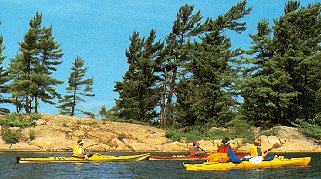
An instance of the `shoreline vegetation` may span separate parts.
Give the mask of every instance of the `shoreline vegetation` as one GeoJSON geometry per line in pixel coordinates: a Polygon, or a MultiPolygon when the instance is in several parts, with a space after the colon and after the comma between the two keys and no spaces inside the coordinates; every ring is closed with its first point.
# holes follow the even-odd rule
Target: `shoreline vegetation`
{"type": "MultiPolygon", "coordinates": [[[[92,152],[150,152],[154,153],[165,152],[171,152],[176,153],[189,152],[193,138],[182,130],[180,139],[175,139],[173,130],[165,130],[149,125],[145,125],[122,122],[116,122],[109,120],[101,120],[83,117],[69,116],[54,114],[41,114],[33,119],[31,126],[11,127],[3,125],[0,126],[2,137],[0,140],[0,152],[72,152],[72,149],[78,139],[84,139],[86,142],[85,147],[87,151],[92,152]],[[15,141],[13,134],[11,140],[3,139],[5,130],[15,131],[20,138],[15,141]]],[[[270,148],[273,143],[281,143],[281,147],[271,151],[279,153],[306,152],[321,152],[321,145],[315,139],[309,138],[303,135],[298,128],[283,126],[277,126],[263,131],[259,128],[252,128],[256,136],[261,136],[262,142],[262,148],[270,148]]],[[[207,152],[215,152],[221,143],[220,131],[225,134],[229,133],[227,128],[210,128],[203,130],[213,135],[213,138],[196,138],[199,142],[201,147],[207,152]]],[[[245,141],[249,139],[235,137],[231,139],[231,146],[238,147],[237,152],[248,152],[251,142],[245,141]]],[[[1,117],[2,125],[5,118],[1,117]]]]}

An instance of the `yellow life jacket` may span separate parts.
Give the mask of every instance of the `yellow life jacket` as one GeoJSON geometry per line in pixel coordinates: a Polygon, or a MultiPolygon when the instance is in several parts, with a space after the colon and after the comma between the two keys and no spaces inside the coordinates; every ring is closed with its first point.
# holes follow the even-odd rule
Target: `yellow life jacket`
{"type": "Polygon", "coordinates": [[[216,162],[225,163],[229,162],[230,159],[227,153],[214,153],[210,154],[207,158],[208,161],[212,162],[216,162]]]}
{"type": "Polygon", "coordinates": [[[82,147],[78,144],[74,146],[73,151],[73,156],[78,157],[78,156],[83,154],[83,149],[82,149],[82,153],[79,153],[79,149],[82,148],[82,147]]]}
{"type": "Polygon", "coordinates": [[[255,146],[256,145],[251,145],[250,148],[250,155],[257,156],[259,156],[258,150],[259,148],[262,152],[261,147],[255,146]]]}

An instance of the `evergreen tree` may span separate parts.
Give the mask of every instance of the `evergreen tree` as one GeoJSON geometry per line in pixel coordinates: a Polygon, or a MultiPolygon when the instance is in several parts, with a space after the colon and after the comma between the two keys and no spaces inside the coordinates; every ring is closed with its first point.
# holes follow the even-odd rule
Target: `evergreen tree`
{"type": "Polygon", "coordinates": [[[274,123],[291,124],[297,119],[312,119],[319,113],[321,108],[320,101],[320,80],[321,75],[320,68],[321,61],[320,54],[320,48],[321,20],[320,16],[321,4],[319,3],[299,8],[299,1],[289,1],[285,6],[284,10],[285,14],[280,18],[275,20],[275,25],[273,26],[274,36],[270,38],[267,33],[269,30],[261,24],[258,34],[252,36],[254,45],[252,49],[258,53],[256,60],[252,60],[255,68],[251,70],[251,74],[243,84],[242,90],[244,99],[243,108],[243,114],[249,118],[257,121],[260,120],[274,123]]]}
{"type": "Polygon", "coordinates": [[[81,57],[77,56],[75,59],[71,68],[71,73],[68,79],[68,86],[66,89],[67,93],[60,101],[61,104],[56,107],[60,108],[60,113],[63,114],[73,116],[77,113],[75,112],[80,112],[84,114],[89,114],[91,115],[92,113],[77,108],[77,104],[81,102],[85,102],[85,100],[81,97],[83,96],[87,97],[94,96],[96,94],[92,93],[93,89],[92,86],[94,81],[93,78],[85,78],[86,73],[88,69],[88,67],[84,67],[84,61],[81,57]]]}
{"type": "MultiPolygon", "coordinates": [[[[3,60],[7,57],[3,55],[3,51],[5,48],[3,45],[3,37],[4,36],[0,35],[0,104],[9,103],[12,101],[7,97],[3,95],[9,92],[8,91],[7,82],[8,82],[10,78],[9,79],[8,71],[2,66],[3,60]]],[[[0,114],[8,113],[10,112],[9,109],[8,109],[4,107],[0,107],[0,114]]]]}
{"type": "Polygon", "coordinates": [[[118,110],[118,116],[124,118],[129,119],[133,119],[141,121],[149,121],[157,116],[156,110],[156,106],[159,100],[158,90],[156,86],[157,78],[155,74],[155,64],[161,50],[163,46],[159,41],[155,43],[156,31],[151,29],[149,36],[146,40],[144,38],[140,38],[138,32],[134,32],[130,39],[131,43],[129,47],[126,51],[127,63],[129,64],[129,68],[124,77],[123,76],[123,81],[116,81],[114,92],[115,91],[119,93],[119,97],[116,101],[116,106],[118,110]]]}
{"type": "Polygon", "coordinates": [[[42,15],[37,12],[34,18],[29,22],[30,28],[24,37],[24,41],[19,43],[20,47],[16,57],[11,59],[11,63],[9,66],[9,71],[13,78],[12,84],[10,82],[9,88],[13,95],[11,96],[17,101],[15,101],[17,109],[20,111],[21,107],[24,107],[26,112],[30,113],[33,108],[35,112],[38,112],[38,99],[40,99],[46,103],[54,104],[53,99],[61,96],[53,87],[63,82],[50,76],[54,70],[56,72],[56,66],[62,62],[58,60],[62,55],[62,49],[59,49],[60,45],[55,42],[52,33],[52,27],[41,27],[42,15]]]}
{"type": "Polygon", "coordinates": [[[233,108],[235,108],[236,102],[233,98],[237,76],[237,69],[232,67],[237,62],[235,57],[241,54],[241,49],[231,50],[231,43],[229,38],[222,34],[224,29],[229,29],[238,32],[245,30],[245,23],[239,22],[237,21],[252,10],[250,8],[246,8],[246,0],[233,6],[226,14],[220,16],[215,20],[208,18],[205,23],[206,35],[201,37],[202,43],[195,42],[191,43],[188,42],[184,47],[187,59],[184,64],[185,73],[179,82],[177,102],[176,105],[179,116],[178,119],[180,123],[186,122],[189,125],[198,123],[199,124],[207,123],[224,124],[233,118],[233,108]]]}
{"type": "Polygon", "coordinates": [[[182,77],[186,74],[186,70],[184,69],[184,65],[188,60],[186,56],[187,51],[184,47],[190,39],[204,32],[204,28],[201,22],[202,16],[200,15],[200,11],[193,13],[195,7],[186,4],[180,8],[176,19],[173,24],[172,31],[166,39],[166,45],[163,54],[164,57],[160,65],[162,68],[162,88],[163,90],[162,94],[161,109],[161,124],[165,126],[173,123],[176,117],[173,115],[175,110],[175,99],[179,100],[179,96],[177,95],[178,83],[182,77]]]}
{"type": "Polygon", "coordinates": [[[60,94],[55,90],[54,86],[59,85],[63,83],[63,81],[57,79],[50,76],[53,72],[57,70],[56,66],[62,63],[60,60],[63,54],[59,44],[55,41],[52,35],[52,26],[48,27],[50,28],[43,27],[41,32],[40,37],[38,44],[39,54],[39,60],[36,64],[32,79],[38,85],[38,90],[33,92],[33,95],[35,99],[35,112],[37,112],[38,106],[38,98],[42,100],[42,101],[46,103],[55,104],[52,100],[56,98],[60,98],[60,94]]]}

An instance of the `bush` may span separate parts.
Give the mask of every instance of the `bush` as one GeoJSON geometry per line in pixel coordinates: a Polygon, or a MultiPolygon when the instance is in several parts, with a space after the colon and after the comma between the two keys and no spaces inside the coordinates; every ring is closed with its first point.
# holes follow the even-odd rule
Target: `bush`
{"type": "Polygon", "coordinates": [[[14,144],[19,142],[21,136],[20,132],[14,130],[8,129],[3,129],[2,132],[2,138],[6,143],[10,144],[14,144]]]}
{"type": "Polygon", "coordinates": [[[321,138],[321,126],[320,126],[316,124],[312,124],[304,121],[300,119],[295,120],[297,121],[295,122],[300,123],[301,127],[301,130],[303,134],[309,137],[310,137],[320,140],[321,138]]]}
{"type": "Polygon", "coordinates": [[[123,134],[119,134],[118,137],[119,140],[123,140],[125,137],[126,139],[126,135],[122,133],[123,134]]]}
{"type": "Polygon", "coordinates": [[[235,120],[231,120],[227,125],[229,128],[229,132],[231,137],[229,138],[244,138],[243,142],[253,142],[255,138],[255,135],[253,127],[245,120],[239,119],[233,119],[235,120]]]}
{"type": "Polygon", "coordinates": [[[34,140],[35,138],[35,131],[31,129],[30,131],[29,129],[29,136],[30,140],[34,140]]]}
{"type": "Polygon", "coordinates": [[[22,114],[16,113],[11,113],[7,115],[6,114],[6,119],[0,121],[0,125],[6,126],[9,127],[25,127],[34,126],[35,124],[34,120],[37,119],[39,119],[40,116],[39,116],[32,114],[29,116],[24,117],[22,114]]]}

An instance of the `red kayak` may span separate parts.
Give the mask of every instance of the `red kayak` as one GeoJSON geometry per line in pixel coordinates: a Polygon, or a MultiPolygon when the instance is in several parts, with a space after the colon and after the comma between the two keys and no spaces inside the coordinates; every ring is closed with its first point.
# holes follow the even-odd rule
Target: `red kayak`
{"type": "Polygon", "coordinates": [[[193,155],[179,155],[163,156],[158,156],[152,155],[148,157],[148,160],[207,160],[207,157],[211,154],[206,154],[204,155],[197,155],[199,156],[193,155]]]}
{"type": "MultiPolygon", "coordinates": [[[[148,160],[207,160],[207,157],[211,154],[206,154],[204,155],[197,155],[199,156],[193,155],[178,155],[164,156],[160,156],[152,155],[148,157],[148,160]]],[[[249,154],[242,153],[236,154],[237,157],[240,157],[248,155],[249,154]]]]}

